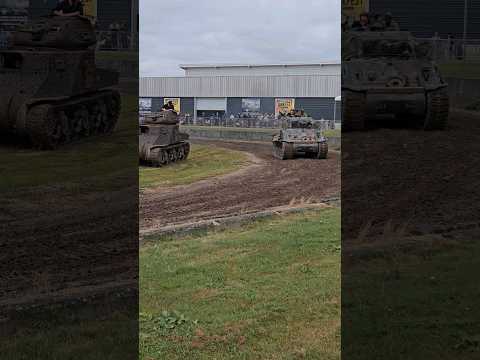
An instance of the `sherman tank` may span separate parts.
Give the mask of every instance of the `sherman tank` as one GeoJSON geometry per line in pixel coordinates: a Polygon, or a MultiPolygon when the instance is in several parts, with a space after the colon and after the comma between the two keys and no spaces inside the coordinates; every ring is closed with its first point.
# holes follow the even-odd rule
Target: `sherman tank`
{"type": "Polygon", "coordinates": [[[438,68],[432,59],[432,47],[427,43],[417,42],[408,31],[367,31],[365,32],[350,32],[343,35],[342,52],[342,129],[346,131],[355,130],[363,130],[371,124],[370,120],[392,119],[405,125],[427,130],[444,129],[447,123],[449,114],[449,98],[447,94],[447,84],[442,77],[438,68]]]}
{"type": "Polygon", "coordinates": [[[185,133],[180,132],[179,127],[179,121],[176,112],[169,110],[158,113],[149,115],[144,117],[142,124],[140,125],[139,140],[139,156],[140,164],[148,166],[152,166],[156,167],[163,166],[182,160],[186,160],[190,152],[189,135],[185,133]]]}
{"type": "Polygon", "coordinates": [[[327,158],[328,152],[328,145],[327,140],[323,135],[321,130],[314,128],[312,117],[287,117],[282,117],[282,128],[278,134],[274,135],[272,142],[273,144],[273,157],[283,160],[292,159],[298,156],[308,156],[323,159],[327,158]]]}
{"type": "Polygon", "coordinates": [[[118,85],[118,73],[96,68],[95,55],[96,34],[88,18],[82,17],[60,17],[54,16],[40,18],[17,27],[11,34],[8,42],[0,51],[0,73],[2,94],[0,98],[0,131],[11,134],[35,147],[43,149],[55,149],[60,145],[82,138],[98,134],[107,134],[113,131],[120,113],[121,101],[119,92],[110,87],[118,85]]]}

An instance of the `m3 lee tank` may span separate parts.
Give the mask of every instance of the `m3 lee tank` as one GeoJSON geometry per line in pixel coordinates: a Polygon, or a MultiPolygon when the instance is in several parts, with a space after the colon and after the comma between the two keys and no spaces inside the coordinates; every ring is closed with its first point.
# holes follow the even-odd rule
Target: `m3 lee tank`
{"type": "Polygon", "coordinates": [[[180,132],[179,127],[178,115],[173,110],[167,110],[159,113],[146,116],[143,122],[140,126],[139,141],[139,159],[141,164],[149,166],[163,166],[175,162],[187,159],[190,151],[190,145],[188,142],[189,135],[185,133],[180,132]]]}
{"type": "Polygon", "coordinates": [[[33,147],[44,149],[55,149],[60,145],[82,138],[98,134],[106,134],[113,131],[119,116],[121,103],[119,91],[109,88],[118,84],[118,73],[97,68],[95,62],[95,53],[96,35],[92,25],[88,19],[80,16],[72,17],[53,16],[40,18],[26,23],[11,33],[8,42],[0,51],[0,131],[25,140],[33,147]]]}

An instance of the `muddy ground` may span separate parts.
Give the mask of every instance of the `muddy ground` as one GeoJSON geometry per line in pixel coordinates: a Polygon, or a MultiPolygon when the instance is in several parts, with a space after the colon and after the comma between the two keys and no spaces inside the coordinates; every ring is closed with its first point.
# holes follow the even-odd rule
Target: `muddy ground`
{"type": "Polygon", "coordinates": [[[169,225],[228,216],[267,209],[292,203],[308,202],[315,203],[340,197],[340,153],[331,151],[327,160],[305,159],[299,159],[283,161],[274,159],[271,152],[271,144],[238,142],[196,140],[193,142],[248,152],[255,157],[250,166],[236,174],[229,175],[186,186],[181,186],[173,188],[157,188],[144,191],[140,196],[140,226],[141,230],[163,227],[169,225]]]}
{"type": "Polygon", "coordinates": [[[434,233],[447,233],[478,226],[480,221],[480,188],[477,184],[480,177],[480,115],[460,110],[452,110],[450,116],[449,125],[446,130],[429,132],[396,128],[383,128],[366,132],[353,132],[342,135],[342,241],[357,239],[360,233],[364,233],[374,237],[383,233],[386,227],[394,227],[399,231],[404,226],[403,235],[420,235],[434,233]]]}

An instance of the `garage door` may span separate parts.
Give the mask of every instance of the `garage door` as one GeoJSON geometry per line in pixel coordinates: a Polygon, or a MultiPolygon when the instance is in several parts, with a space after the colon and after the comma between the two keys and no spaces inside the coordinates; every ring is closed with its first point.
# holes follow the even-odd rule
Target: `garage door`
{"type": "Polygon", "coordinates": [[[202,111],[208,110],[217,111],[226,111],[226,98],[198,98],[197,101],[197,110],[202,111]]]}

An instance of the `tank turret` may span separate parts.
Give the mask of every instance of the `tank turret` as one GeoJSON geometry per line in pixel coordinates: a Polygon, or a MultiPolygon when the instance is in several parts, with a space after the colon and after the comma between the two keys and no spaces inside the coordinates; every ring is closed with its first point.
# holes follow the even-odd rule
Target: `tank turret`
{"type": "Polygon", "coordinates": [[[12,33],[8,48],[0,49],[0,76],[1,82],[0,113],[0,131],[10,133],[26,140],[35,147],[46,149],[53,149],[62,144],[93,135],[113,132],[120,113],[121,101],[119,91],[110,88],[118,84],[118,73],[97,68],[95,61],[95,33],[89,19],[82,17],[59,17],[53,16],[32,21],[20,27],[12,33]]]}
{"type": "Polygon", "coordinates": [[[168,110],[155,114],[151,114],[145,117],[142,125],[140,125],[139,142],[139,157],[140,163],[149,166],[163,166],[175,162],[187,159],[190,151],[190,144],[188,143],[189,135],[185,133],[180,132],[179,127],[178,115],[174,111],[168,110]]]}

